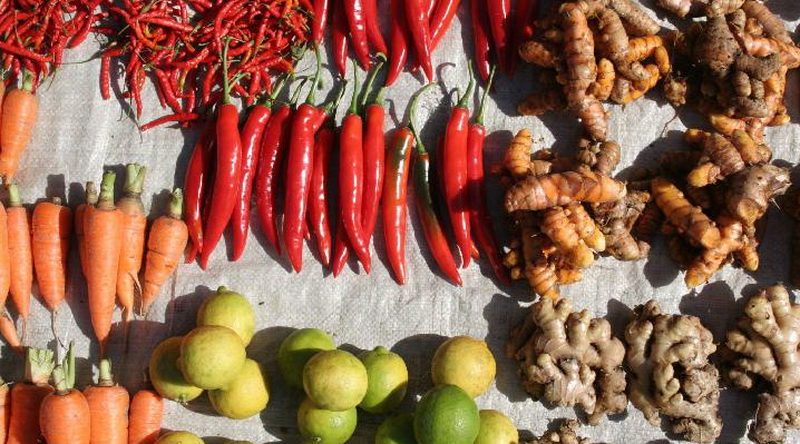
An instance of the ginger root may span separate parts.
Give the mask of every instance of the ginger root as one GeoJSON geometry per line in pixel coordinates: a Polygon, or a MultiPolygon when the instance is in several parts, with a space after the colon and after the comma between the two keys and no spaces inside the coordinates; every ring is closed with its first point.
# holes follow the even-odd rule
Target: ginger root
{"type": "Polygon", "coordinates": [[[557,429],[556,430],[548,431],[540,437],[535,437],[533,440],[527,441],[523,444],[604,444],[602,443],[593,443],[587,438],[578,437],[578,432],[580,425],[578,421],[570,419],[566,419],[561,421],[557,429]]]}
{"type": "Polygon", "coordinates": [[[727,376],[735,387],[745,390],[751,390],[763,383],[769,384],[771,390],[760,393],[755,421],[750,428],[749,437],[757,443],[784,443],[786,429],[800,427],[800,356],[800,304],[791,303],[787,290],[781,285],[773,285],[763,290],[751,298],[745,307],[745,316],[738,321],[736,327],[727,333],[725,346],[734,354],[727,376]]]}
{"type": "Polygon", "coordinates": [[[542,299],[531,306],[530,311],[523,324],[512,330],[506,349],[507,356],[520,361],[520,372],[525,390],[536,399],[559,406],[578,406],[587,414],[590,423],[597,424],[605,415],[619,413],[625,410],[627,403],[625,392],[626,383],[622,365],[625,353],[623,343],[612,335],[610,324],[603,318],[592,318],[588,311],[572,312],[571,302],[565,298],[555,302],[549,299],[542,299]]]}
{"type": "Polygon", "coordinates": [[[660,425],[659,414],[669,418],[671,431],[692,442],[703,443],[713,443],[721,433],[722,423],[718,413],[719,399],[719,373],[707,358],[716,350],[711,332],[706,329],[695,316],[662,314],[658,304],[652,300],[644,305],[636,307],[634,319],[626,326],[625,337],[627,348],[625,362],[630,371],[629,376],[628,393],[631,403],[639,409],[651,424],[660,425]]]}

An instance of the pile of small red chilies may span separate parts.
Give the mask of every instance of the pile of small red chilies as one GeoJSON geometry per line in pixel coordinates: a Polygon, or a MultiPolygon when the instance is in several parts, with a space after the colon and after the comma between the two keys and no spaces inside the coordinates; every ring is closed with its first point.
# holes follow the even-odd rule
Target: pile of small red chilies
{"type": "Polygon", "coordinates": [[[0,0],[0,55],[2,59],[2,69],[10,74],[4,79],[7,85],[19,79],[23,70],[30,72],[33,77],[33,92],[42,79],[61,65],[64,49],[76,47],[85,40],[94,23],[102,17],[102,13],[95,13],[101,0],[0,0]]]}
{"type": "Polygon", "coordinates": [[[539,0],[516,0],[512,18],[511,9],[511,0],[471,0],[471,16],[475,53],[475,61],[477,65],[479,74],[484,81],[488,81],[493,64],[498,64],[504,73],[512,75],[518,55],[518,48],[524,42],[532,38],[534,31],[534,22],[538,14],[539,0]]]}
{"type": "Polygon", "coordinates": [[[244,99],[250,106],[261,92],[269,90],[271,74],[292,71],[298,50],[309,38],[308,12],[311,7],[307,0],[123,0],[120,5],[108,7],[110,27],[118,31],[112,34],[103,49],[100,81],[103,98],[110,98],[111,61],[119,60],[124,73],[125,87],[122,97],[133,100],[137,116],[141,115],[143,106],[141,97],[146,77],[152,77],[162,108],[170,107],[172,114],[144,125],[143,129],[170,122],[189,122],[201,118],[202,111],[214,106],[222,95],[221,56],[224,41],[229,43],[231,94],[244,99]]]}

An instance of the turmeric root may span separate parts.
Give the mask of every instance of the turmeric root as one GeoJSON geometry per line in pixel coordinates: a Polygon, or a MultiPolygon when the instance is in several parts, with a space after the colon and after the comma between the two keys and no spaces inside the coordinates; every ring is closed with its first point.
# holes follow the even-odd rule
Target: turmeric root
{"type": "Polygon", "coordinates": [[[566,79],[565,92],[567,105],[573,109],[580,109],[583,105],[586,92],[596,78],[596,65],[594,53],[594,39],[586,17],[579,7],[573,3],[564,3],[559,10],[562,16],[562,27],[564,31],[564,58],[566,65],[566,79]]]}
{"type": "Polygon", "coordinates": [[[521,45],[519,50],[520,56],[524,61],[546,68],[555,68],[558,62],[556,54],[545,44],[539,41],[531,40],[521,45]]]}
{"type": "Polygon", "coordinates": [[[654,55],[657,48],[664,46],[664,41],[660,36],[654,35],[650,35],[646,36],[633,38],[629,40],[629,47],[627,53],[629,61],[642,61],[654,55]]]}
{"type": "Polygon", "coordinates": [[[626,190],[623,183],[585,168],[581,168],[577,170],[537,177],[527,177],[513,186],[506,192],[505,207],[508,213],[520,210],[539,210],[557,206],[562,206],[578,202],[598,203],[611,201],[624,197],[626,190]]]}
{"type": "Polygon", "coordinates": [[[775,197],[784,194],[790,185],[790,179],[789,172],[781,167],[769,165],[756,166],[741,172],[732,177],[727,194],[727,209],[730,214],[738,219],[747,227],[752,227],[765,213],[771,200],[775,197]]]}
{"type": "Polygon", "coordinates": [[[594,262],[594,255],[579,234],[576,225],[570,219],[570,215],[567,210],[561,207],[553,207],[548,209],[543,213],[541,225],[542,233],[552,240],[553,244],[569,263],[579,268],[586,268],[594,262]]]}
{"type": "Polygon", "coordinates": [[[650,200],[649,193],[642,191],[630,191],[624,198],[614,202],[592,205],[592,213],[605,236],[607,253],[619,260],[626,261],[638,260],[648,256],[650,249],[649,240],[638,240],[634,237],[633,228],[640,219],[647,204],[650,200]]]}
{"type": "Polygon", "coordinates": [[[685,198],[683,193],[673,184],[664,178],[659,177],[653,180],[651,184],[653,198],[669,222],[676,228],[678,232],[686,235],[694,242],[706,248],[713,248],[717,246],[721,238],[719,230],[711,219],[703,213],[701,209],[694,206],[685,198]]]}
{"type": "Polygon", "coordinates": [[[718,218],[717,221],[720,228],[721,238],[720,242],[715,247],[706,249],[693,261],[689,264],[685,278],[685,283],[688,288],[694,288],[707,282],[713,274],[717,272],[724,264],[732,259],[731,255],[742,248],[745,244],[744,228],[740,221],[736,220],[729,216],[723,215],[718,218]]]}
{"type": "Polygon", "coordinates": [[[505,153],[503,162],[506,170],[515,178],[519,178],[526,177],[530,172],[530,166],[533,144],[533,140],[530,131],[526,129],[521,129],[513,139],[505,153]]]}
{"type": "Polygon", "coordinates": [[[758,2],[751,0],[746,0],[741,7],[747,16],[756,20],[761,26],[765,34],[779,42],[789,44],[793,44],[791,38],[785,28],[784,22],[778,17],[770,11],[768,7],[758,2]]]}
{"type": "MultiPolygon", "coordinates": [[[[589,94],[601,102],[606,100],[610,97],[614,84],[616,73],[614,66],[610,60],[603,58],[598,61],[596,81],[590,86],[589,94]]],[[[556,90],[548,90],[541,93],[551,92],[558,93],[556,90]]]]}
{"type": "Polygon", "coordinates": [[[539,91],[532,94],[519,104],[517,109],[521,116],[541,116],[551,111],[559,110],[565,108],[566,104],[564,100],[563,92],[557,90],[549,89],[550,90],[539,91]]]}
{"type": "Polygon", "coordinates": [[[608,175],[618,166],[621,154],[619,144],[612,141],[608,141],[597,143],[584,139],[580,141],[578,153],[576,155],[576,160],[590,168],[599,174],[608,175]]]}

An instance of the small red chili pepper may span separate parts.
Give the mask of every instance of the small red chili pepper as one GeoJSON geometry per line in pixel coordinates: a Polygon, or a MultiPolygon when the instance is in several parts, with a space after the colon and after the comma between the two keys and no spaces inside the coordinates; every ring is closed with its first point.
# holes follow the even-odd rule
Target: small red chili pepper
{"type": "Polygon", "coordinates": [[[110,63],[111,57],[106,53],[104,53],[101,58],[101,67],[100,82],[101,96],[104,100],[108,100],[110,97],[110,63]]]}
{"type": "Polygon", "coordinates": [[[334,62],[341,76],[345,77],[347,69],[348,45],[348,30],[347,19],[343,4],[343,0],[339,0],[333,7],[333,25],[332,38],[334,62]]]}
{"type": "MultiPolygon", "coordinates": [[[[407,199],[410,158],[414,146],[415,136],[407,124],[397,130],[393,136],[391,147],[386,153],[386,174],[382,196],[382,215],[384,240],[388,258],[396,280],[401,285],[405,284],[407,278],[406,257],[405,251],[407,226],[407,199]]],[[[409,114],[414,114],[421,95],[437,85],[432,83],[424,87],[415,94],[409,105],[409,114]]]]}
{"type": "Polygon", "coordinates": [[[332,253],[332,236],[328,211],[329,196],[327,184],[330,164],[331,154],[335,139],[335,131],[331,128],[326,126],[321,129],[317,138],[314,156],[314,165],[311,182],[310,215],[310,229],[316,240],[321,262],[325,268],[329,267],[332,253]]]}
{"type": "Polygon", "coordinates": [[[388,71],[385,86],[391,86],[395,82],[404,68],[408,58],[408,48],[409,34],[407,22],[405,15],[405,9],[403,5],[403,0],[391,0],[391,41],[392,49],[390,53],[390,58],[388,71]]]}
{"type": "Polygon", "coordinates": [[[427,5],[423,5],[423,0],[405,0],[405,9],[408,26],[414,46],[417,60],[420,64],[427,79],[430,80],[433,78],[433,70],[431,56],[431,43],[428,19],[428,14],[427,5]]]}
{"type": "Polygon", "coordinates": [[[312,40],[319,45],[323,43],[324,33],[327,23],[330,5],[331,0],[314,0],[313,7],[313,13],[314,15],[312,23],[312,40]]]}
{"type": "Polygon", "coordinates": [[[471,255],[470,251],[471,247],[469,211],[469,200],[467,192],[467,147],[470,112],[468,108],[468,101],[473,96],[474,80],[470,64],[470,83],[466,92],[453,110],[445,132],[443,159],[445,174],[443,180],[447,206],[453,233],[462,256],[462,266],[467,267],[470,262],[471,255]]]}
{"type": "Polygon", "coordinates": [[[188,112],[184,113],[176,113],[171,115],[167,115],[156,119],[150,122],[140,126],[140,131],[146,131],[153,128],[169,123],[176,122],[187,122],[194,121],[200,118],[199,114],[188,112]]]}
{"type": "Polygon", "coordinates": [[[487,12],[491,29],[491,33],[499,63],[502,71],[507,74],[511,74],[513,68],[512,62],[513,58],[510,53],[511,42],[509,13],[510,15],[511,0],[486,0],[487,12]]]}
{"type": "Polygon", "coordinates": [[[186,262],[190,263],[194,261],[198,252],[202,251],[203,241],[203,221],[204,217],[203,210],[207,197],[206,188],[209,184],[208,176],[210,172],[210,166],[214,153],[216,141],[216,124],[214,120],[210,119],[204,131],[196,143],[188,165],[184,185],[184,217],[192,244],[186,262]]]}
{"type": "Polygon", "coordinates": [[[363,0],[363,7],[366,25],[366,30],[369,41],[376,49],[378,53],[386,55],[388,51],[388,49],[380,29],[377,10],[377,0],[363,0]]]}
{"type": "Polygon", "coordinates": [[[438,44],[447,32],[460,4],[460,0],[438,0],[436,4],[435,8],[429,22],[430,22],[431,46],[432,50],[438,46],[438,44]]]}
{"type": "Polygon", "coordinates": [[[485,177],[483,157],[484,145],[487,133],[483,123],[488,93],[491,89],[496,69],[493,69],[486,87],[484,91],[475,121],[469,128],[468,147],[468,186],[470,206],[469,212],[471,229],[476,241],[485,254],[498,280],[504,284],[508,284],[509,280],[502,256],[498,248],[491,217],[488,210],[485,185],[485,177]]]}
{"type": "Polygon", "coordinates": [[[349,27],[350,37],[356,57],[364,69],[369,69],[371,65],[370,56],[369,42],[367,34],[366,21],[364,7],[364,0],[342,0],[342,4],[344,9],[349,27]]]}
{"type": "Polygon", "coordinates": [[[231,218],[234,210],[237,195],[241,185],[242,155],[242,143],[238,127],[239,115],[236,106],[230,102],[231,81],[228,77],[228,62],[227,55],[228,47],[227,40],[223,50],[222,66],[223,70],[223,96],[222,103],[219,107],[216,125],[217,166],[208,218],[205,225],[203,247],[200,258],[200,264],[203,269],[207,268],[209,259],[231,218]]]}
{"type": "Polygon", "coordinates": [[[488,81],[492,67],[491,58],[491,35],[488,22],[486,7],[485,3],[481,0],[471,0],[471,17],[473,34],[475,57],[478,73],[484,82],[488,81]]]}

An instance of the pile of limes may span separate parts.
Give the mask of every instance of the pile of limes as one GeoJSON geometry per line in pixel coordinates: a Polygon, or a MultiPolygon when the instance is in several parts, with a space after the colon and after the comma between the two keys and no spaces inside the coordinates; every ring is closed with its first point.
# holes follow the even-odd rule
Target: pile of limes
{"type": "Polygon", "coordinates": [[[217,292],[205,301],[198,312],[196,328],[184,336],[168,338],[156,347],[151,356],[149,366],[150,381],[161,396],[181,403],[186,403],[198,397],[206,390],[212,405],[218,413],[229,418],[242,419],[255,415],[265,409],[269,400],[269,384],[265,373],[259,363],[246,357],[246,348],[255,333],[255,319],[253,307],[245,296],[220,287],[217,292]]]}
{"type": "Polygon", "coordinates": [[[317,329],[301,329],[290,334],[283,342],[279,350],[278,361],[281,372],[288,386],[304,390],[306,397],[300,406],[297,417],[299,430],[305,440],[318,444],[343,444],[352,436],[357,424],[357,407],[369,413],[383,414],[395,409],[405,396],[408,380],[408,371],[405,363],[400,356],[381,346],[361,354],[357,357],[347,351],[336,349],[333,341],[327,333],[317,329]]]}

